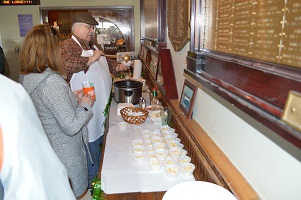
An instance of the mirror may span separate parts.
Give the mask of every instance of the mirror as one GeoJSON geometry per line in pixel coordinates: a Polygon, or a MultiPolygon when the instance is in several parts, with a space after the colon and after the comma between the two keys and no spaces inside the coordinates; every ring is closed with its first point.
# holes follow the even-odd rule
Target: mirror
{"type": "Polygon", "coordinates": [[[96,18],[97,21],[99,21],[99,25],[96,28],[95,32],[97,36],[97,42],[101,45],[104,50],[106,54],[110,54],[114,55],[118,52],[126,52],[127,50],[127,46],[126,46],[124,37],[122,31],[116,25],[109,21],[105,19],[101,18],[96,18]]]}

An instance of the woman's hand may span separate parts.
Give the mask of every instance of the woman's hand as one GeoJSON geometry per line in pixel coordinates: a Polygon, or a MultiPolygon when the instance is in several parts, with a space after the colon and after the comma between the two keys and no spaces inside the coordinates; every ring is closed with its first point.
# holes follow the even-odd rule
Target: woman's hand
{"type": "Polygon", "coordinates": [[[84,103],[86,103],[89,104],[92,108],[94,101],[91,96],[92,95],[86,94],[85,93],[82,97],[82,98],[79,102],[79,104],[84,103]]]}
{"type": "Polygon", "coordinates": [[[76,97],[78,102],[83,98],[84,93],[82,89],[78,90],[73,91],[74,96],[76,97]]]}

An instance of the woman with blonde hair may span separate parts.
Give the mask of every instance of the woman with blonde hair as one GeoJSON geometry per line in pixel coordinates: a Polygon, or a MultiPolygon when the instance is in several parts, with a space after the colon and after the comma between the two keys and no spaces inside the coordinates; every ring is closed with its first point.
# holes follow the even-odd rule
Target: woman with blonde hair
{"type": "Polygon", "coordinates": [[[38,25],[33,27],[26,37],[21,52],[21,63],[20,82],[31,97],[49,140],[52,147],[67,170],[72,189],[76,197],[80,196],[86,191],[88,184],[87,164],[86,155],[86,148],[89,155],[88,140],[88,134],[86,125],[92,116],[92,109],[93,101],[90,95],[83,95],[75,96],[71,90],[63,77],[66,75],[60,55],[60,36],[56,29],[46,25],[38,25]]]}

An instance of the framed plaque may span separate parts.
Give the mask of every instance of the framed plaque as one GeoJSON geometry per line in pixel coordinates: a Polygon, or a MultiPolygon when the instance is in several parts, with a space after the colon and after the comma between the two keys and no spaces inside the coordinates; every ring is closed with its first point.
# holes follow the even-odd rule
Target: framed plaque
{"type": "Polygon", "coordinates": [[[167,15],[168,35],[172,45],[175,51],[179,51],[183,49],[183,48],[190,40],[190,30],[189,26],[190,18],[190,0],[168,0],[167,5],[167,10],[168,14],[167,15]]]}
{"type": "Polygon", "coordinates": [[[180,101],[179,107],[184,114],[188,119],[191,119],[192,115],[193,108],[196,95],[197,89],[198,88],[187,80],[185,79],[183,87],[181,96],[180,101]]]}

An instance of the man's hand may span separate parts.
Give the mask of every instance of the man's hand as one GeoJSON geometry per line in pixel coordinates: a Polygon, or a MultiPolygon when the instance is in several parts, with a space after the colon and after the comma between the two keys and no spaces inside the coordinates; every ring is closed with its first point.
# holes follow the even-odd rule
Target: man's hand
{"type": "Polygon", "coordinates": [[[116,69],[117,72],[126,71],[131,68],[130,67],[130,66],[125,65],[121,63],[121,65],[120,63],[117,67],[117,71],[116,69]]]}
{"type": "Polygon", "coordinates": [[[100,59],[100,57],[104,55],[104,52],[101,50],[94,50],[93,52],[93,56],[89,57],[89,59],[87,65],[88,66],[89,66],[100,59]]]}

